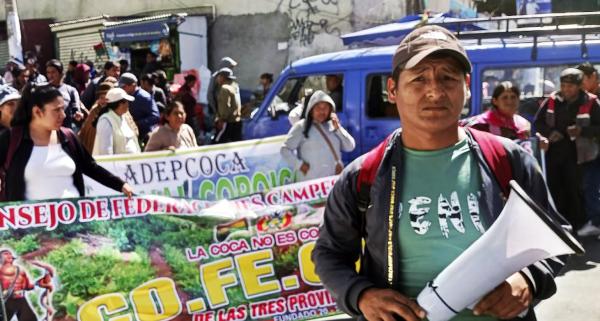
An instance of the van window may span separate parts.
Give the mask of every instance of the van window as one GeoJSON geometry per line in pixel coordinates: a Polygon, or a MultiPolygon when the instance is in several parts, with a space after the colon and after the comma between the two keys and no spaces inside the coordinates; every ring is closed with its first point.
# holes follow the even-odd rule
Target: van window
{"type": "Polygon", "coordinates": [[[288,114],[294,108],[303,104],[305,95],[310,94],[318,90],[322,90],[330,95],[336,104],[336,111],[339,112],[343,110],[343,74],[330,74],[326,75],[322,75],[314,75],[302,77],[290,78],[286,80],[285,84],[281,88],[269,106],[269,111],[274,111],[277,115],[288,114]]]}
{"type": "MultiPolygon", "coordinates": [[[[366,115],[370,118],[389,118],[398,119],[399,115],[395,103],[389,100],[387,92],[387,79],[392,76],[389,72],[382,74],[372,74],[367,76],[366,99],[365,106],[367,106],[366,111],[366,115]]],[[[469,115],[471,107],[471,100],[468,100],[461,113],[461,118],[466,117],[469,115]]]]}
{"type": "MultiPolygon", "coordinates": [[[[576,66],[576,64],[557,65],[534,67],[515,67],[495,68],[485,69],[483,72],[481,93],[482,99],[481,104],[483,112],[491,107],[491,101],[494,90],[499,83],[503,81],[511,81],[513,85],[518,87],[521,93],[520,99],[521,101],[519,109],[520,114],[530,119],[534,117],[539,107],[539,104],[542,98],[547,96],[554,91],[560,89],[560,72],[566,68],[576,66]]],[[[598,69],[598,64],[594,66],[598,69]]]]}
{"type": "Polygon", "coordinates": [[[387,79],[392,76],[389,72],[384,74],[372,74],[367,76],[366,99],[365,106],[367,106],[366,111],[366,115],[370,118],[391,118],[398,119],[399,116],[395,104],[388,99],[387,90],[387,79]]]}

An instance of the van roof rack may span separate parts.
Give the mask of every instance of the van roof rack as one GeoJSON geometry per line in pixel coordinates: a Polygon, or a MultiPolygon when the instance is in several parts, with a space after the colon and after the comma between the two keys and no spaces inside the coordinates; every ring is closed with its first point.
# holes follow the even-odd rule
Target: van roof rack
{"type": "Polygon", "coordinates": [[[586,21],[593,20],[600,21],[600,11],[596,12],[580,12],[509,16],[482,18],[466,19],[456,19],[451,21],[437,22],[430,23],[453,29],[456,35],[461,39],[501,38],[514,37],[532,37],[566,35],[578,35],[595,34],[600,33],[600,24],[590,24],[586,21]],[[462,26],[475,25],[485,25],[485,29],[475,30],[466,30],[462,26]]]}
{"type": "Polygon", "coordinates": [[[497,39],[503,43],[512,42],[533,43],[532,54],[532,59],[537,59],[537,42],[568,40],[581,40],[581,46],[582,58],[587,58],[587,51],[586,40],[595,39],[600,39],[600,11],[594,12],[579,12],[524,15],[463,19],[451,18],[444,15],[439,15],[401,23],[397,22],[341,36],[345,44],[360,43],[382,45],[397,44],[402,38],[416,27],[427,24],[432,25],[439,25],[453,31],[459,39],[475,41],[480,46],[485,39],[497,39]]]}

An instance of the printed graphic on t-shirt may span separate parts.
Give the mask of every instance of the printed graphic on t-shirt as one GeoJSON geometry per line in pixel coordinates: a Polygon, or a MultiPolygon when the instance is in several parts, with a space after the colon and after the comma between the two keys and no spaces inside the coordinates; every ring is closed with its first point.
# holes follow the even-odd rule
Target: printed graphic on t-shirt
{"type": "MultiPolygon", "coordinates": [[[[453,228],[453,230],[463,235],[465,232],[465,226],[458,192],[452,191],[449,199],[441,193],[437,200],[437,213],[441,234],[447,239],[451,233],[450,224],[453,228]]],[[[409,206],[408,211],[411,226],[414,232],[422,236],[427,233],[432,223],[427,216],[431,209],[432,199],[426,196],[418,196],[408,200],[409,206]]],[[[469,193],[466,197],[470,219],[477,231],[483,234],[485,230],[481,222],[478,197],[473,193],[469,193]]]]}

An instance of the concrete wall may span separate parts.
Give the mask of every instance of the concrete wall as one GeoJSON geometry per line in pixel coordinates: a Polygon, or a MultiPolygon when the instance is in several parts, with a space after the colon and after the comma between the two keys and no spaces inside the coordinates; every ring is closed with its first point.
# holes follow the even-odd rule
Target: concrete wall
{"type": "Polygon", "coordinates": [[[239,63],[234,72],[238,78],[239,82],[243,88],[254,89],[258,84],[259,74],[269,72],[277,76],[288,61],[288,48],[277,47],[288,43],[290,20],[287,15],[277,12],[275,13],[232,16],[220,16],[216,19],[209,32],[209,38],[210,66],[213,66],[212,70],[216,69],[221,58],[227,56],[231,57],[239,63]]]}
{"type": "MultiPolygon", "coordinates": [[[[215,14],[214,20],[209,22],[209,69],[214,70],[221,56],[231,56],[238,60],[240,64],[237,71],[242,87],[252,89],[256,86],[258,76],[263,72],[271,72],[276,75],[290,62],[307,56],[344,49],[340,35],[387,22],[404,17],[406,10],[406,1],[402,0],[207,0],[128,0],[126,5],[120,0],[18,0],[18,8],[21,19],[46,18],[63,21],[106,14],[111,16],[150,15],[174,9],[183,12],[196,8],[210,15],[215,14]]],[[[425,2],[429,8],[441,11],[447,10],[449,1],[429,0],[425,2]]],[[[472,0],[452,0],[456,2],[472,3],[472,0]]],[[[4,8],[0,5],[0,17],[4,15],[4,8]]]]}

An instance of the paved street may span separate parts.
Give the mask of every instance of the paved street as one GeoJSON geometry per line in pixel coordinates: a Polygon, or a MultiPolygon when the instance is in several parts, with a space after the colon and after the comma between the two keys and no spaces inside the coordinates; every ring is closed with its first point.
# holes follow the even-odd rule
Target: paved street
{"type": "Polygon", "coordinates": [[[569,320],[588,321],[595,321],[600,320],[600,241],[593,238],[583,239],[583,244],[586,250],[586,255],[578,257],[572,257],[557,279],[558,293],[551,298],[540,304],[536,309],[539,321],[564,321],[569,320]]]}

